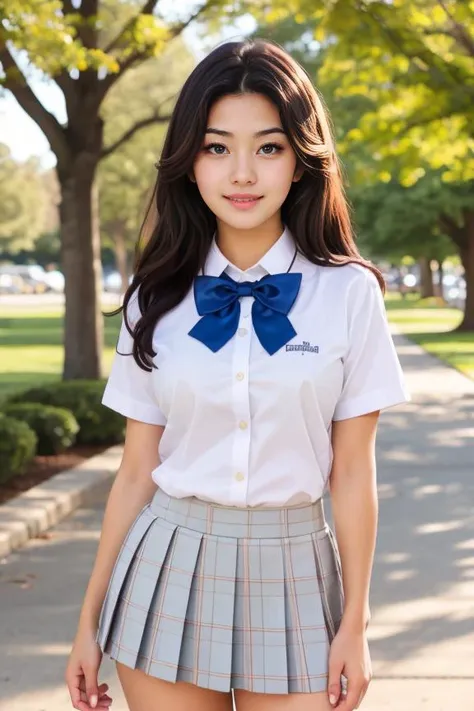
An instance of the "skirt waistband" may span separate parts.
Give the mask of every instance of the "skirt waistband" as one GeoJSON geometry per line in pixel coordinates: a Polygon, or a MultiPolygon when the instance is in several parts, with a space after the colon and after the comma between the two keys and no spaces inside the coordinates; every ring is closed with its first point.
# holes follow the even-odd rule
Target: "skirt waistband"
{"type": "Polygon", "coordinates": [[[201,500],[194,497],[177,498],[169,496],[159,487],[150,503],[150,510],[156,516],[169,522],[201,533],[238,538],[281,538],[305,535],[326,529],[327,528],[322,497],[313,503],[300,506],[281,508],[267,507],[251,507],[243,508],[227,506],[201,500]]]}

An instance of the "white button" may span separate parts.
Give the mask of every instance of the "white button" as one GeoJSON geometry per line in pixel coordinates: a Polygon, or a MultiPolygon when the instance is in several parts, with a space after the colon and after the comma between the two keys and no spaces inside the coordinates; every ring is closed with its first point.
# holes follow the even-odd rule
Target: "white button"
{"type": "Polygon", "coordinates": [[[242,327],[238,329],[238,333],[240,336],[244,336],[247,335],[248,331],[248,329],[242,327]]]}
{"type": "Polygon", "coordinates": [[[243,316],[243,318],[247,319],[247,317],[248,319],[250,314],[249,313],[244,313],[243,316]]]}
{"type": "Polygon", "coordinates": [[[238,372],[236,375],[237,380],[242,381],[244,378],[245,377],[243,372],[238,372]]]}
{"type": "Polygon", "coordinates": [[[246,421],[240,421],[239,426],[240,429],[243,430],[247,429],[248,424],[247,423],[246,421]]]}
{"type": "Polygon", "coordinates": [[[243,481],[245,478],[244,474],[241,472],[237,472],[235,475],[235,479],[238,481],[243,481]]]}

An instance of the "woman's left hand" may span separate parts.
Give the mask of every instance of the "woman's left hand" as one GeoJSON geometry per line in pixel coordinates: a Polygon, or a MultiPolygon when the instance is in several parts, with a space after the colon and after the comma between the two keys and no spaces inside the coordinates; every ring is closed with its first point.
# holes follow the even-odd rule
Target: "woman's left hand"
{"type": "Polygon", "coordinates": [[[353,630],[341,623],[339,630],[334,638],[330,648],[329,663],[328,696],[332,707],[338,711],[351,711],[358,708],[364,697],[372,676],[371,661],[366,632],[353,630]],[[341,682],[341,674],[347,678],[347,696],[342,695],[341,682]]]}

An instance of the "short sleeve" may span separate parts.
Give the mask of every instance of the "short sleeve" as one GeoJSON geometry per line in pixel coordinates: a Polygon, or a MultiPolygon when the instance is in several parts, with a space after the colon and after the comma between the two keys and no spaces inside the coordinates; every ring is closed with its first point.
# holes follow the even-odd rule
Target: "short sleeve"
{"type": "Polygon", "coordinates": [[[354,279],[347,292],[348,344],[343,363],[344,370],[342,391],[335,408],[332,420],[341,420],[359,416],[373,411],[385,409],[410,400],[410,396],[405,386],[403,374],[389,328],[382,291],[374,274],[362,266],[358,278],[354,279]]]}
{"type": "MultiPolygon", "coordinates": [[[[117,348],[102,399],[102,404],[129,418],[155,425],[165,425],[167,420],[158,406],[154,395],[153,378],[153,372],[148,372],[139,367],[132,354],[133,340],[126,327],[123,316],[118,340],[117,348]]],[[[137,295],[135,291],[129,302],[127,313],[129,323],[132,329],[140,316],[137,295]]]]}

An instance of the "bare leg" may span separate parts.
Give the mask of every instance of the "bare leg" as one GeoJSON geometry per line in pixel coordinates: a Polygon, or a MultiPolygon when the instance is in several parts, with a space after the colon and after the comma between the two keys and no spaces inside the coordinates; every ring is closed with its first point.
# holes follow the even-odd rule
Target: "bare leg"
{"type": "Polygon", "coordinates": [[[138,669],[133,669],[120,663],[116,662],[117,673],[130,711],[232,711],[232,697],[230,692],[226,693],[209,690],[184,682],[171,683],[151,676],[138,669]]]}
{"type": "Polygon", "coordinates": [[[235,691],[236,711],[332,711],[333,709],[329,702],[328,695],[326,692],[313,693],[294,693],[285,695],[275,694],[268,694],[254,693],[239,689],[235,691]]]}

